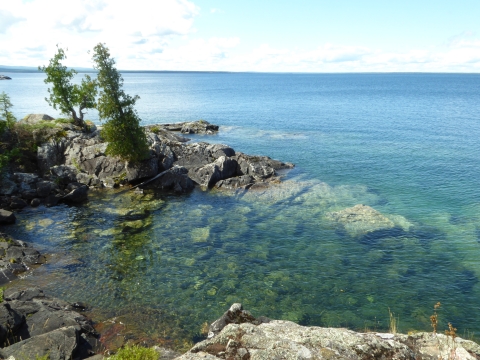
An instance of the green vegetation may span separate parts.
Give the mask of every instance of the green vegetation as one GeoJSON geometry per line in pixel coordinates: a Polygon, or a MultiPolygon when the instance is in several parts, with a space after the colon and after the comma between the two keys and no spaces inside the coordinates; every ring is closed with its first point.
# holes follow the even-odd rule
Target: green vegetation
{"type": "Polygon", "coordinates": [[[127,346],[121,349],[114,355],[107,359],[114,360],[157,360],[159,357],[159,353],[155,349],[151,348],[146,348],[136,345],[131,346],[127,346]]]}
{"type": "Polygon", "coordinates": [[[57,53],[50,61],[48,66],[39,67],[39,70],[45,72],[47,78],[43,81],[47,84],[52,84],[52,88],[47,89],[51,97],[45,99],[53,108],[71,116],[74,122],[74,124],[83,128],[85,125],[83,118],[84,114],[83,110],[87,109],[91,109],[95,107],[95,97],[97,93],[97,85],[95,81],[91,79],[89,75],[85,75],[80,84],[82,85],[72,84],[71,81],[77,73],[74,69],[69,70],[61,63],[66,58],[65,51],[57,45],[57,53]],[[78,115],[75,108],[78,107],[78,115]]]}
{"type": "Polygon", "coordinates": [[[98,70],[97,82],[101,89],[97,105],[100,119],[107,120],[102,130],[102,135],[107,142],[109,142],[106,152],[110,155],[119,157],[122,159],[133,162],[140,161],[146,158],[148,154],[148,145],[144,130],[139,126],[140,120],[134,106],[139,97],[137,96],[132,97],[126,94],[122,89],[123,83],[123,79],[115,67],[115,61],[110,56],[108,48],[103,44],[99,43],[94,49],[93,62],[94,60],[94,68],[98,70]]]}
{"type": "Polygon", "coordinates": [[[13,106],[8,95],[4,92],[3,91],[0,95],[0,134],[4,134],[2,133],[7,129],[12,129],[16,121],[16,119],[10,110],[11,107],[13,106]]]}
{"type": "Polygon", "coordinates": [[[5,288],[1,287],[0,288],[0,303],[4,301],[4,297],[3,296],[5,288]]]}

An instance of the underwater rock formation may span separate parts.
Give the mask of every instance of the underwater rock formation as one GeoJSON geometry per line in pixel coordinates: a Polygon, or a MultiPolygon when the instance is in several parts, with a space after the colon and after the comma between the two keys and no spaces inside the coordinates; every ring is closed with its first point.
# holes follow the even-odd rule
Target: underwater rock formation
{"type": "Polygon", "coordinates": [[[388,229],[391,229],[397,226],[402,227],[409,226],[407,220],[397,215],[393,220],[369,206],[361,204],[356,204],[358,205],[335,212],[330,212],[325,215],[328,220],[343,226],[346,232],[353,236],[357,236],[362,235],[376,231],[388,229]],[[399,222],[398,220],[404,220],[399,222]]]}

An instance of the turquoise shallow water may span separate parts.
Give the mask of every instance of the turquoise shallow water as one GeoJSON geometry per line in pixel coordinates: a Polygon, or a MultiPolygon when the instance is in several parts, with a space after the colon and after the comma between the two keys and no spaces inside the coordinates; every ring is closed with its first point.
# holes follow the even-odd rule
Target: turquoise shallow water
{"type": "MultiPolygon", "coordinates": [[[[68,299],[85,301],[107,317],[126,312],[143,313],[149,308],[154,315],[143,321],[153,337],[164,329],[162,322],[169,322],[171,335],[194,339],[202,323],[216,318],[233,302],[241,302],[255,314],[292,320],[305,324],[382,330],[388,328],[388,308],[399,316],[399,330],[429,330],[433,304],[441,301],[440,330],[450,320],[460,333],[479,333],[480,220],[479,163],[480,75],[426,74],[124,74],[126,92],[141,96],[137,108],[145,123],[182,121],[202,118],[222,126],[218,136],[197,137],[193,140],[227,143],[240,152],[263,154],[298,165],[281,183],[266,192],[234,194],[196,191],[184,196],[121,193],[91,192],[89,204],[81,207],[63,207],[23,211],[19,216],[19,226],[10,229],[17,238],[33,242],[47,252],[63,254],[22,281],[41,284],[47,291],[68,299]],[[396,221],[397,228],[369,236],[356,236],[328,220],[327,213],[357,204],[367,204],[396,221]]],[[[0,82],[0,91],[9,92],[18,118],[32,111],[54,114],[42,99],[47,95],[41,74],[10,74],[14,80],[0,82]]]]}

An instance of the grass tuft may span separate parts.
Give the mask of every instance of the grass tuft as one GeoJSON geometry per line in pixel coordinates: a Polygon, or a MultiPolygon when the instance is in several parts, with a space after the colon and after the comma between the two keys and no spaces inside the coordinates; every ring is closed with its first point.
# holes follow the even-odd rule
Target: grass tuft
{"type": "Polygon", "coordinates": [[[115,360],[159,360],[159,353],[155,349],[142,347],[138,345],[134,345],[130,346],[128,345],[123,348],[119,350],[116,354],[106,359],[115,360]]]}

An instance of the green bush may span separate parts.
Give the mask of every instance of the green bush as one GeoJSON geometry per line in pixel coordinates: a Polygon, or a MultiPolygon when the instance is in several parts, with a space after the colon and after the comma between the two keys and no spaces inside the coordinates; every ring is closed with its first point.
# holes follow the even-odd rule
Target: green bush
{"type": "Polygon", "coordinates": [[[8,95],[4,92],[3,91],[0,95],[0,134],[4,134],[3,133],[7,128],[11,130],[16,122],[16,119],[10,110],[11,107],[13,106],[8,95]]]}
{"type": "Polygon", "coordinates": [[[121,349],[114,355],[107,359],[114,360],[159,360],[159,353],[155,349],[151,348],[146,348],[136,345],[131,346],[127,346],[121,349]]]}

